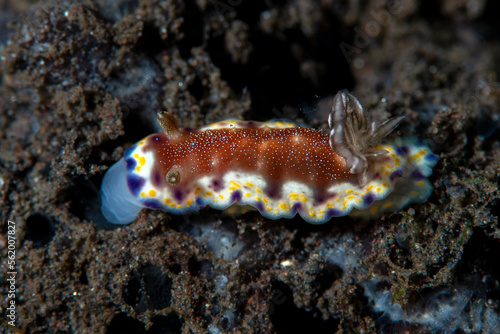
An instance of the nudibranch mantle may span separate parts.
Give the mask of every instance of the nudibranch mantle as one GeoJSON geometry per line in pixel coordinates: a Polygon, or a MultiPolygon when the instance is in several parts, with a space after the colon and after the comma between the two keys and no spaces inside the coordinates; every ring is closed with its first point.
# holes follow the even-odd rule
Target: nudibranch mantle
{"type": "Polygon", "coordinates": [[[361,106],[349,107],[349,103],[360,103],[350,93],[338,92],[332,114],[340,108],[348,111],[353,109],[361,114],[350,115],[356,120],[347,122],[345,127],[335,127],[340,121],[338,115],[330,117],[331,133],[296,126],[293,122],[272,121],[264,122],[226,120],[196,130],[178,129],[172,114],[159,113],[159,122],[165,132],[150,135],[128,149],[123,158],[107,171],[101,190],[103,216],[112,223],[126,224],[133,221],[142,207],[182,214],[198,210],[207,205],[223,211],[233,204],[253,206],[269,219],[292,218],[298,213],[304,220],[317,225],[328,221],[331,217],[348,215],[354,208],[353,215],[374,217],[388,210],[397,210],[411,202],[424,202],[433,190],[428,180],[437,159],[426,145],[413,138],[395,138],[394,140],[364,146],[351,142],[349,131],[380,140],[389,133],[402,118],[392,119],[380,125],[378,133],[374,122],[370,127],[357,119],[362,114],[361,106]],[[339,147],[338,153],[333,148],[339,147]]]}

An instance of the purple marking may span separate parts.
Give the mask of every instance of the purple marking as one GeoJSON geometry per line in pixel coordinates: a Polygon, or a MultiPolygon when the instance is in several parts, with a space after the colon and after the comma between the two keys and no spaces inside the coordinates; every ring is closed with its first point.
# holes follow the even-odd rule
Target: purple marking
{"type": "Polygon", "coordinates": [[[238,124],[240,127],[248,129],[256,128],[260,126],[260,124],[256,122],[252,121],[247,121],[249,122],[246,122],[238,124]]]}
{"type": "Polygon", "coordinates": [[[137,163],[135,159],[131,158],[127,158],[125,159],[127,171],[131,171],[136,168],[137,163]]]}
{"type": "Polygon", "coordinates": [[[200,206],[204,206],[205,204],[204,200],[200,197],[197,197],[196,200],[197,205],[200,206]]]}
{"type": "Polygon", "coordinates": [[[154,171],[153,173],[152,182],[155,187],[160,187],[161,185],[161,181],[162,179],[160,173],[158,171],[154,171]]]}
{"type": "Polygon", "coordinates": [[[150,137],[150,141],[151,140],[155,142],[161,143],[163,140],[162,136],[160,135],[154,135],[150,137]]]}
{"type": "Polygon", "coordinates": [[[326,199],[326,197],[322,194],[316,193],[314,197],[314,203],[315,205],[323,203],[326,199]]]}
{"type": "Polygon", "coordinates": [[[176,188],[174,191],[174,197],[177,202],[182,202],[183,198],[184,198],[184,194],[182,190],[180,188],[176,188]]]}
{"type": "Polygon", "coordinates": [[[427,154],[425,157],[426,160],[433,162],[437,162],[438,158],[439,157],[435,154],[427,154]]]}
{"type": "Polygon", "coordinates": [[[303,207],[301,203],[296,203],[292,206],[291,210],[293,214],[297,214],[296,213],[303,210],[303,207]]]}
{"type": "Polygon", "coordinates": [[[332,217],[336,217],[344,215],[340,210],[336,209],[329,209],[327,212],[327,216],[328,218],[332,217]]]}
{"type": "Polygon", "coordinates": [[[266,190],[266,194],[267,194],[269,198],[275,199],[279,197],[280,196],[280,192],[278,191],[278,187],[276,186],[269,186],[266,190]]]}
{"type": "Polygon", "coordinates": [[[398,168],[397,170],[390,174],[390,180],[393,181],[397,178],[399,178],[403,176],[403,172],[404,172],[402,168],[398,168]]]}
{"type": "Polygon", "coordinates": [[[159,201],[155,199],[147,199],[142,202],[146,207],[153,209],[161,209],[162,207],[159,201]]]}
{"type": "Polygon", "coordinates": [[[129,175],[127,178],[127,183],[130,190],[134,196],[137,196],[144,185],[145,183],[145,179],[141,177],[133,175],[129,175]]]}
{"type": "Polygon", "coordinates": [[[420,170],[416,169],[412,174],[411,177],[417,180],[422,180],[427,178],[422,174],[420,170]]]}
{"type": "Polygon", "coordinates": [[[220,181],[218,180],[213,180],[212,183],[212,189],[216,192],[220,192],[222,189],[222,185],[220,181]]]}
{"type": "Polygon", "coordinates": [[[321,204],[325,202],[330,199],[334,199],[338,196],[337,195],[336,193],[329,193],[321,190],[317,190],[314,196],[314,204],[317,205],[321,204]]]}
{"type": "Polygon", "coordinates": [[[241,197],[241,192],[237,191],[235,191],[231,194],[230,201],[233,202],[241,202],[242,196],[241,197]]]}
{"type": "Polygon", "coordinates": [[[264,212],[264,207],[262,203],[263,202],[257,202],[255,205],[255,206],[260,212],[264,212]]]}
{"type": "Polygon", "coordinates": [[[408,154],[409,150],[410,149],[406,146],[401,146],[403,147],[396,147],[396,152],[398,155],[405,156],[408,154]]]}
{"type": "Polygon", "coordinates": [[[364,196],[363,200],[366,207],[370,206],[375,200],[375,195],[371,192],[368,193],[368,194],[364,196]]]}

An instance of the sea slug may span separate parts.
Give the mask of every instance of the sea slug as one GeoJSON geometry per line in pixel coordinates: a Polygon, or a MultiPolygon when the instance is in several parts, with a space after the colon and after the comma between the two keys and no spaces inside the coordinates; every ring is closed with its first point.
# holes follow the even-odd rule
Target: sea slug
{"type": "Polygon", "coordinates": [[[158,114],[158,121],[164,132],[150,135],[128,149],[123,158],[110,168],[104,177],[101,189],[102,213],[110,223],[127,224],[134,220],[142,208],[158,209],[177,214],[192,212],[207,205],[222,210],[234,204],[251,206],[259,210],[262,215],[270,219],[293,218],[298,212],[308,223],[321,224],[337,216],[343,216],[350,213],[368,217],[375,217],[388,210],[398,210],[412,202],[424,202],[429,196],[433,188],[427,179],[438,159],[425,144],[412,137],[382,141],[399,123],[404,117],[392,118],[381,124],[369,122],[359,101],[347,91],[340,91],[335,97],[329,120],[330,133],[312,129],[281,121],[261,122],[229,120],[223,121],[195,130],[178,128],[174,116],[165,112],[158,114]]]}

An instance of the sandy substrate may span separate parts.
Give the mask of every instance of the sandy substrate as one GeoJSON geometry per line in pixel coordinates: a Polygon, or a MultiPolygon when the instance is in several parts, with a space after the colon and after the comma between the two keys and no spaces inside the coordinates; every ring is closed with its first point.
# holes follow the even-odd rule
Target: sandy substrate
{"type": "Polygon", "coordinates": [[[29,333],[436,333],[491,333],[500,327],[500,240],[499,217],[500,131],[499,37],[498,6],[493,0],[487,1],[333,1],[162,1],[158,0],[30,1],[4,1],[0,18],[0,168],[1,222],[0,301],[2,334],[14,331],[6,325],[11,283],[8,264],[9,221],[15,222],[16,239],[15,270],[16,327],[29,333]],[[326,130],[330,99],[339,89],[351,89],[375,119],[406,115],[397,132],[426,140],[440,159],[430,180],[435,189],[428,201],[367,221],[343,217],[315,227],[299,219],[270,221],[253,212],[235,217],[210,209],[188,216],[178,216],[144,209],[135,223],[120,228],[106,223],[99,211],[99,189],[104,173],[133,143],[158,130],[154,113],[170,109],[184,127],[198,127],[229,117],[260,121],[283,118],[326,130]]]}

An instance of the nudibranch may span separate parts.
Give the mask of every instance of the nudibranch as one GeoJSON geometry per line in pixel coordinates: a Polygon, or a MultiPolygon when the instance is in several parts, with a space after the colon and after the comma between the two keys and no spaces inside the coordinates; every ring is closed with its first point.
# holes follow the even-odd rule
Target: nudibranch
{"type": "Polygon", "coordinates": [[[427,179],[438,159],[425,144],[413,138],[397,138],[393,140],[382,141],[399,123],[403,117],[392,118],[380,124],[368,121],[360,102],[347,91],[340,91],[335,97],[329,120],[330,133],[324,132],[282,121],[261,122],[226,120],[195,130],[178,128],[173,115],[165,112],[158,114],[158,121],[164,132],[150,135],[128,149],[123,158],[110,168],[104,177],[101,190],[102,213],[110,223],[127,224],[134,220],[142,208],[158,209],[177,214],[192,212],[206,205],[223,210],[234,204],[255,207],[264,216],[271,219],[291,218],[298,214],[309,223],[321,224],[337,216],[343,216],[350,213],[368,217],[375,217],[388,210],[398,210],[412,202],[424,202],[429,196],[433,188],[427,179]]]}

